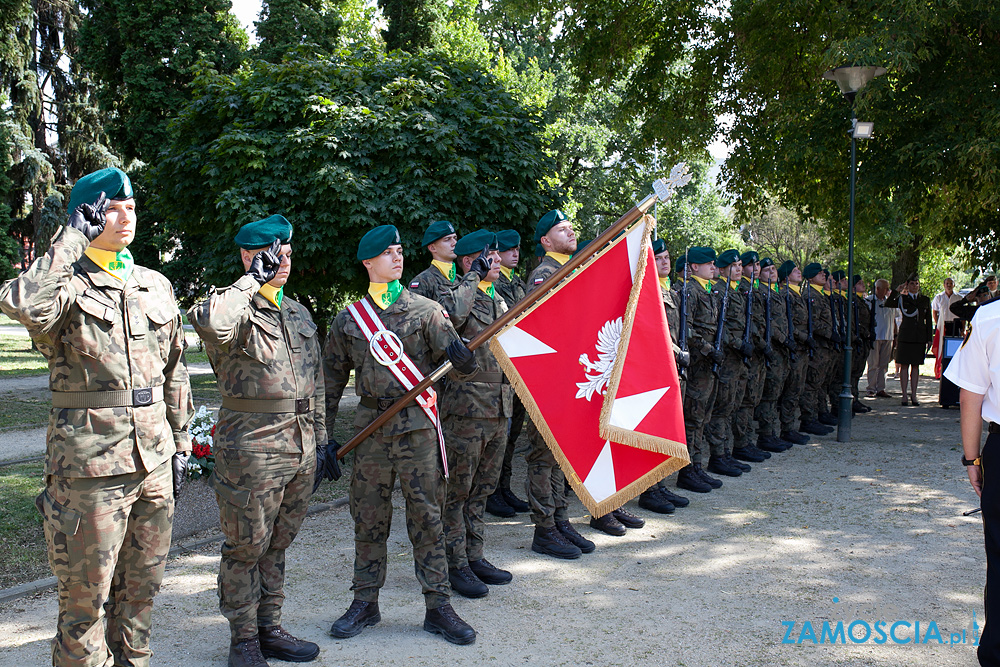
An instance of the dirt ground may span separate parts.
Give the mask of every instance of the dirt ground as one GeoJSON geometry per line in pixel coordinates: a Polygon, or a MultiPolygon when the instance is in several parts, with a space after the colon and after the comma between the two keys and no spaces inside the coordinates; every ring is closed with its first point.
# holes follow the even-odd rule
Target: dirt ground
{"type": "MultiPolygon", "coordinates": [[[[666,518],[629,506],[647,520],[646,527],[619,539],[591,531],[582,504],[571,505],[573,522],[599,545],[596,552],[575,561],[561,561],[530,552],[531,528],[525,514],[511,520],[493,520],[488,531],[488,559],[514,573],[514,581],[479,600],[453,599],[455,609],[480,633],[474,646],[458,647],[422,631],[423,603],[415,580],[398,491],[390,547],[389,577],[381,596],[382,623],[349,640],[328,637],[329,625],[349,606],[354,532],[345,507],[310,516],[288,554],[284,626],[322,646],[316,665],[682,665],[686,666],[865,665],[974,666],[973,614],[982,624],[985,563],[980,515],[962,517],[962,512],[979,506],[960,462],[958,409],[944,410],[935,405],[937,383],[924,377],[921,407],[900,408],[897,400],[868,401],[876,410],[854,420],[852,443],[838,443],[831,435],[779,454],[709,495],[689,494],[691,505],[666,518]],[[842,638],[815,644],[805,628],[812,628],[819,643],[823,624],[849,626],[855,619],[888,631],[897,620],[896,642],[877,633],[861,644],[842,638]],[[920,644],[912,640],[918,621],[920,644]]],[[[229,630],[217,607],[218,544],[172,559],[154,613],[154,665],[225,665],[229,630]]],[[[46,664],[56,613],[55,594],[48,592],[0,607],[0,667],[46,664]]],[[[855,638],[864,638],[864,624],[854,624],[855,638]]]]}

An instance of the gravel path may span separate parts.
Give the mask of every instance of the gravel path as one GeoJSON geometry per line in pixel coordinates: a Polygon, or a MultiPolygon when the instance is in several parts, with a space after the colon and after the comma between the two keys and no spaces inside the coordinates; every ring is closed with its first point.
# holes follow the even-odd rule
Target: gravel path
{"type": "MultiPolygon", "coordinates": [[[[647,519],[646,527],[618,539],[590,531],[582,505],[571,505],[572,521],[599,545],[597,551],[576,561],[558,561],[529,551],[531,530],[527,517],[492,521],[487,532],[489,560],[514,572],[514,582],[479,600],[453,599],[456,611],[476,628],[480,636],[473,647],[455,647],[421,630],[422,602],[414,576],[398,490],[389,549],[389,575],[381,596],[382,623],[349,640],[335,640],[325,633],[349,604],[354,531],[346,507],[311,516],[288,553],[284,625],[292,632],[321,644],[317,665],[678,665],[711,667],[797,665],[915,665],[937,667],[975,664],[971,630],[964,645],[939,644],[934,634],[928,643],[852,642],[785,644],[786,622],[794,622],[791,639],[798,639],[807,620],[820,638],[822,622],[883,621],[887,630],[894,621],[920,622],[922,640],[933,622],[944,640],[971,627],[974,612],[981,623],[985,566],[980,518],[961,515],[978,504],[959,461],[957,410],[937,409],[928,390],[920,407],[901,408],[895,400],[870,401],[877,410],[854,420],[854,443],[838,443],[830,436],[777,455],[710,495],[691,494],[691,506],[665,518],[630,507],[647,519]]],[[[225,665],[229,630],[216,605],[217,544],[171,560],[155,611],[154,665],[225,665]]],[[[57,606],[51,591],[0,607],[0,667],[46,663],[57,606]]],[[[896,637],[913,638],[912,626],[899,626],[896,637]]]]}

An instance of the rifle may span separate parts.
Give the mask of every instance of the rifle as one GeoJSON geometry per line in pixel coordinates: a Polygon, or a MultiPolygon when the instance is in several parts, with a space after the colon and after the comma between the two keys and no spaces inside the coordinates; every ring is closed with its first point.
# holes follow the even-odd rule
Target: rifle
{"type": "Polygon", "coordinates": [[[859,308],[857,302],[857,298],[855,294],[851,294],[851,301],[852,309],[854,320],[854,336],[860,344],[861,338],[859,319],[859,308]]]}
{"type": "Polygon", "coordinates": [[[838,310],[835,306],[835,298],[832,292],[828,295],[828,301],[830,308],[833,327],[833,331],[836,332],[838,338],[840,338],[840,342],[835,344],[835,349],[839,350],[842,349],[843,339],[840,335],[841,329],[837,314],[838,310]]]}
{"type": "Polygon", "coordinates": [[[839,322],[841,342],[841,348],[842,350],[851,343],[848,338],[848,333],[846,329],[846,297],[842,300],[837,298],[837,302],[839,317],[839,322]]]}
{"type": "MultiPolygon", "coordinates": [[[[807,314],[807,334],[808,356],[811,361],[814,357],[814,352],[815,342],[813,334],[812,299],[811,296],[806,296],[807,314]]],[[[811,287],[807,286],[807,289],[811,290],[811,287]]]]}
{"type": "MultiPolygon", "coordinates": [[[[728,305],[730,285],[727,278],[723,293],[721,306],[717,325],[717,329],[713,344],[714,351],[718,352],[722,350],[722,341],[724,333],[724,327],[728,305]]],[[[712,366],[712,372],[718,379],[719,375],[719,362],[715,361],[712,366]]]]}
{"type": "Polygon", "coordinates": [[[682,353],[678,357],[678,373],[680,378],[686,380],[687,378],[687,368],[689,364],[689,357],[687,337],[687,316],[686,307],[687,303],[686,292],[688,288],[687,284],[689,277],[687,260],[688,258],[688,248],[685,253],[683,285],[679,291],[680,308],[678,345],[682,353]]]}
{"type": "MultiPolygon", "coordinates": [[[[742,341],[745,347],[751,344],[751,336],[753,305],[753,279],[749,279],[749,287],[746,295],[747,299],[745,310],[746,321],[745,322],[742,341]]],[[[749,355],[743,355],[743,364],[749,368],[751,364],[751,359],[749,355]]]]}
{"type": "Polygon", "coordinates": [[[765,301],[765,367],[770,368],[771,364],[770,359],[772,352],[771,333],[772,335],[771,314],[771,287],[770,272],[767,284],[767,295],[765,301]]]}
{"type": "Polygon", "coordinates": [[[787,327],[788,331],[786,339],[786,346],[789,350],[789,357],[791,362],[796,362],[794,330],[794,322],[792,312],[792,301],[790,285],[786,283],[786,291],[785,296],[787,327]]]}

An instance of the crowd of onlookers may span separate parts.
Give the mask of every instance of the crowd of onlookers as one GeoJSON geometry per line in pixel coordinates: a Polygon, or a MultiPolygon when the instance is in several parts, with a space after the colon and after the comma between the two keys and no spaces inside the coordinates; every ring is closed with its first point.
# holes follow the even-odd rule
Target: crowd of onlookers
{"type": "Polygon", "coordinates": [[[960,292],[955,290],[955,280],[949,277],[943,281],[942,290],[931,299],[921,294],[919,280],[915,275],[892,291],[887,279],[876,279],[873,293],[866,298],[872,309],[875,333],[873,347],[868,357],[866,394],[868,398],[894,396],[886,388],[886,379],[898,379],[905,404],[908,389],[915,398],[920,363],[929,352],[935,357],[935,378],[941,377],[942,362],[946,356],[946,339],[962,337],[977,307],[997,297],[1000,292],[996,275],[990,275],[976,287],[960,292]],[[890,362],[894,362],[893,372],[889,373],[890,362]],[[900,332],[907,334],[901,338],[900,332]]]}

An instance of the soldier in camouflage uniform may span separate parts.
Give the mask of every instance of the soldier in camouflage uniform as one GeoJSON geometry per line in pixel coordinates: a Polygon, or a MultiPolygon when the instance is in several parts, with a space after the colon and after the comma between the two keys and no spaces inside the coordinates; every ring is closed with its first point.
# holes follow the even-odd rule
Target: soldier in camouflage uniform
{"type": "MultiPolygon", "coordinates": [[[[513,579],[511,574],[494,566],[484,557],[485,507],[487,497],[496,489],[507,441],[508,421],[512,413],[513,391],[488,345],[482,345],[475,350],[478,372],[465,380],[447,378],[441,393],[441,412],[450,470],[443,516],[450,582],[453,591],[470,598],[484,597],[488,592],[486,584],[497,585],[507,584],[513,579]]],[[[442,302],[459,335],[471,341],[508,310],[504,300],[496,293],[495,282],[500,272],[500,261],[495,233],[480,230],[462,237],[455,246],[463,276],[442,302]]]]}
{"type": "Polygon", "coordinates": [[[802,288],[802,297],[806,300],[811,311],[812,331],[812,341],[807,343],[813,350],[812,356],[809,360],[805,384],[801,399],[801,432],[817,435],[827,435],[833,430],[818,421],[821,413],[825,406],[827,386],[834,344],[833,322],[828,295],[825,288],[827,281],[826,274],[818,263],[811,263],[802,271],[803,277],[809,282],[802,288]]]}
{"type": "Polygon", "coordinates": [[[713,408],[718,381],[712,370],[713,364],[722,362],[725,357],[724,351],[714,349],[714,338],[719,325],[719,305],[711,290],[716,254],[713,249],[705,247],[692,247],[685,253],[689,269],[689,277],[684,286],[689,327],[688,344],[691,358],[684,393],[684,408],[685,432],[691,463],[679,471],[677,481],[678,488],[704,494],[722,486],[722,482],[704,472],[702,465],[708,453],[704,432],[713,408]]]}
{"type": "Polygon", "coordinates": [[[317,444],[326,445],[324,382],[317,328],[306,308],[283,293],[290,271],[292,226],[283,216],[275,215],[243,226],[235,238],[246,273],[228,288],[212,289],[207,297],[190,308],[187,316],[203,341],[223,399],[214,433],[215,468],[209,481],[216,493],[223,535],[218,590],[221,611],[231,624],[230,667],[266,665],[268,657],[299,662],[310,661],[320,653],[318,645],[294,637],[281,627],[285,554],[304,520],[313,486],[317,444]]]}
{"type": "Polygon", "coordinates": [[[129,178],[118,169],[104,169],[81,178],[71,192],[69,223],[53,236],[49,249],[22,274],[0,287],[0,309],[26,327],[33,342],[49,363],[52,398],[45,465],[45,489],[35,502],[42,515],[50,567],[57,580],[59,613],[52,649],[52,665],[148,665],[152,654],[149,645],[152,601],[160,586],[170,545],[175,493],[184,480],[191,441],[185,429],[193,413],[180,314],[169,282],[160,273],[135,265],[127,248],[135,235],[135,203],[129,178]]]}
{"type": "MultiPolygon", "coordinates": [[[[386,578],[388,537],[391,523],[393,487],[398,476],[404,497],[408,535],[413,546],[414,564],[427,609],[423,629],[458,644],[472,644],[477,634],[452,609],[441,512],[446,490],[437,426],[418,404],[409,404],[357,447],[350,485],[350,510],[355,523],[355,563],[352,589],[355,598],[347,612],[332,624],[330,634],[345,639],[381,621],[377,598],[386,578]]],[[[369,231],[360,240],[357,256],[368,272],[370,283],[366,299],[386,329],[399,339],[404,353],[425,377],[447,356],[463,379],[476,370],[475,355],[461,342],[444,309],[438,303],[409,292],[398,282],[403,270],[403,252],[398,231],[388,224],[369,231]]],[[[348,310],[343,310],[334,318],[324,350],[328,433],[332,429],[342,394],[355,369],[355,391],[361,398],[354,424],[360,431],[407,391],[388,366],[374,357],[368,339],[348,310]]]]}
{"type": "Polygon", "coordinates": [[[732,455],[735,460],[734,464],[745,472],[749,472],[750,466],[739,461],[747,461],[758,462],[767,457],[755,447],[757,439],[754,424],[754,414],[760,401],[765,379],[765,294],[760,290],[759,281],[760,262],[758,253],[754,251],[747,251],[739,258],[744,270],[738,288],[746,300],[753,299],[750,335],[753,351],[749,358],[746,383],[742,401],[733,416],[732,426],[734,441],[732,455]]]}
{"type": "Polygon", "coordinates": [[[412,279],[409,283],[409,292],[440,302],[442,295],[454,285],[456,278],[455,253],[454,249],[457,242],[457,235],[454,227],[449,221],[437,221],[430,224],[424,234],[421,245],[426,248],[432,257],[431,265],[412,279]]]}
{"type": "Polygon", "coordinates": [[[788,340],[788,321],[785,295],[778,290],[778,272],[771,258],[763,258],[760,263],[761,268],[760,289],[764,295],[764,319],[765,332],[769,322],[771,337],[764,352],[765,367],[760,398],[755,414],[758,424],[757,448],[761,457],[769,457],[771,452],[785,450],[794,443],[786,443],[780,440],[781,426],[778,409],[778,401],[787,380],[790,366],[788,340]]]}
{"type": "MultiPolygon", "coordinates": [[[[673,350],[678,369],[687,365],[688,353],[683,353],[678,344],[680,333],[680,302],[679,295],[671,289],[670,275],[671,271],[671,259],[666,243],[661,239],[656,239],[652,244],[656,269],[660,285],[662,299],[665,311],[673,350]]],[[[638,506],[657,513],[668,514],[674,513],[676,507],[686,507],[689,503],[688,499],[670,492],[664,478],[638,496],[638,506]]],[[[685,382],[684,378],[679,378],[679,387],[683,401],[685,382]]]]}
{"type": "Polygon", "coordinates": [[[737,289],[743,272],[739,254],[736,250],[726,250],[715,262],[720,271],[720,275],[713,285],[713,293],[720,304],[725,290],[729,292],[724,334],[725,359],[719,366],[719,380],[711,417],[705,432],[712,453],[707,468],[708,472],[734,477],[742,476],[743,470],[731,457],[734,440],[732,419],[743,398],[749,369],[744,360],[753,355],[753,342],[743,343],[744,324],[746,320],[746,296],[737,289]]]}
{"type": "Polygon", "coordinates": [[[779,290],[787,303],[784,315],[786,323],[791,319],[789,325],[789,368],[788,375],[778,400],[778,407],[781,426],[780,440],[796,444],[806,444],[809,438],[797,430],[801,420],[800,404],[808,366],[808,315],[806,303],[801,293],[802,271],[790,260],[783,263],[778,269],[779,290]]]}
{"type": "MultiPolygon", "coordinates": [[[[515,394],[513,398],[513,408],[500,477],[496,490],[488,498],[486,511],[496,516],[509,518],[520,512],[527,512],[530,508],[527,502],[516,496],[510,487],[513,458],[517,441],[523,428],[526,412],[520,398],[515,394]]],[[[509,309],[522,299],[528,291],[523,280],[514,272],[518,265],[520,256],[520,235],[516,230],[508,229],[497,233],[500,262],[500,274],[494,283],[496,291],[504,300],[509,309]]]]}
{"type": "Polygon", "coordinates": [[[859,383],[866,367],[869,354],[873,348],[873,332],[872,311],[866,299],[866,286],[860,275],[854,275],[852,283],[852,327],[853,343],[851,377],[851,388],[854,399],[852,409],[855,414],[871,412],[871,408],[866,405],[860,400],[859,389],[859,383]]]}
{"type": "MultiPolygon", "coordinates": [[[[526,490],[531,510],[531,518],[535,528],[531,547],[533,551],[566,559],[575,559],[596,549],[594,543],[582,537],[568,521],[565,477],[556,460],[534,423],[529,420],[528,435],[531,447],[526,457],[527,471],[526,490]]],[[[576,237],[571,223],[561,211],[555,210],[545,213],[536,226],[534,239],[545,254],[527,281],[529,293],[537,288],[571,258],[577,247],[576,237]]]]}
{"type": "Polygon", "coordinates": [[[846,296],[846,286],[847,281],[845,272],[841,270],[832,272],[828,289],[834,326],[834,343],[827,380],[827,393],[830,409],[826,414],[821,415],[820,422],[832,426],[836,426],[840,399],[843,388],[845,348],[846,344],[844,328],[846,324],[846,310],[849,306],[846,296]]]}

